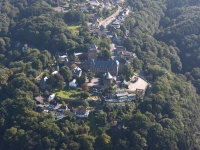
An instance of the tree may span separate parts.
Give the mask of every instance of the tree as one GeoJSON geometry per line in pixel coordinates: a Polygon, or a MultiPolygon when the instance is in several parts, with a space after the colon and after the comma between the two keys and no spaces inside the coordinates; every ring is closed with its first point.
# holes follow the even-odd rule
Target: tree
{"type": "Polygon", "coordinates": [[[38,59],[34,59],[32,62],[32,66],[34,69],[41,70],[43,66],[41,61],[38,59]]]}
{"type": "Polygon", "coordinates": [[[95,75],[91,72],[88,72],[87,76],[89,80],[90,83],[91,81],[94,76],[95,75]]]}
{"type": "Polygon", "coordinates": [[[60,70],[59,72],[64,78],[66,82],[70,82],[70,80],[71,80],[73,75],[71,71],[67,66],[63,66],[60,70]]]}
{"type": "Polygon", "coordinates": [[[63,82],[59,82],[57,83],[57,87],[59,90],[63,90],[64,89],[64,85],[63,82]]]}
{"type": "Polygon", "coordinates": [[[69,149],[72,150],[79,150],[80,145],[78,145],[80,144],[76,142],[72,142],[70,143],[69,144],[69,149]]]}
{"type": "Polygon", "coordinates": [[[132,66],[129,64],[127,64],[124,69],[124,72],[123,72],[126,78],[126,80],[130,80],[130,76],[131,78],[134,74],[134,72],[132,66]]]}
{"type": "Polygon", "coordinates": [[[75,67],[76,69],[76,64],[72,64],[70,67],[70,68],[72,71],[75,67]]]}
{"type": "Polygon", "coordinates": [[[77,78],[77,81],[78,85],[83,85],[81,84],[85,83],[86,79],[86,76],[83,72],[81,76],[77,78]]]}
{"type": "Polygon", "coordinates": [[[82,90],[85,92],[89,91],[89,88],[87,83],[83,83],[85,84],[82,84],[82,90]]]}
{"type": "Polygon", "coordinates": [[[101,150],[102,149],[107,150],[111,149],[112,145],[111,141],[111,137],[109,136],[105,133],[104,133],[98,137],[95,141],[96,148],[97,150],[101,150]]]}
{"type": "Polygon", "coordinates": [[[111,57],[111,52],[108,50],[104,50],[102,51],[102,55],[104,58],[108,58],[107,59],[111,57]]]}
{"type": "Polygon", "coordinates": [[[87,100],[83,100],[81,105],[87,108],[88,106],[89,108],[89,104],[87,100]]]}
{"type": "Polygon", "coordinates": [[[81,92],[81,98],[84,99],[88,98],[89,97],[89,93],[87,92],[81,92]]]}
{"type": "Polygon", "coordinates": [[[137,71],[141,70],[142,68],[142,62],[143,61],[139,60],[137,57],[133,59],[133,68],[137,71]]]}

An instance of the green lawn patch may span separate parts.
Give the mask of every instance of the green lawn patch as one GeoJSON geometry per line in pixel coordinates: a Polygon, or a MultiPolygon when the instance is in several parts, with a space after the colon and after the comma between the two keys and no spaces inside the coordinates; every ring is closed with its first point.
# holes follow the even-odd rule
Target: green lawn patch
{"type": "MultiPolygon", "coordinates": [[[[83,91],[76,89],[71,89],[67,88],[65,89],[60,91],[58,90],[57,89],[55,93],[58,94],[56,95],[62,98],[69,99],[81,99],[81,92],[83,91]]],[[[92,99],[94,97],[91,93],[88,98],[88,99],[92,99]]]]}
{"type": "Polygon", "coordinates": [[[79,30],[78,29],[82,26],[78,25],[70,25],[68,26],[69,30],[71,30],[73,34],[78,34],[79,32],[79,30]]]}
{"type": "Polygon", "coordinates": [[[70,89],[68,88],[60,91],[56,91],[56,93],[59,97],[69,99],[80,99],[81,97],[81,91],[76,89],[70,89]]]}

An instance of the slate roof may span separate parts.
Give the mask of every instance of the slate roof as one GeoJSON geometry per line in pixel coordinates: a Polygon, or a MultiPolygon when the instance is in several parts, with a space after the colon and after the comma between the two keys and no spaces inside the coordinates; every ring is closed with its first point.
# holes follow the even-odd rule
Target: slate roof
{"type": "Polygon", "coordinates": [[[108,72],[104,74],[104,78],[106,79],[110,79],[109,80],[114,78],[112,76],[109,72],[108,72]]]}
{"type": "Polygon", "coordinates": [[[77,67],[76,67],[71,71],[76,75],[80,75],[82,71],[81,68],[77,67]]]}
{"type": "Polygon", "coordinates": [[[107,68],[115,66],[118,66],[119,65],[119,61],[115,60],[105,61],[93,60],[89,60],[91,61],[86,61],[86,64],[89,65],[93,65],[94,67],[101,68],[107,68]]]}

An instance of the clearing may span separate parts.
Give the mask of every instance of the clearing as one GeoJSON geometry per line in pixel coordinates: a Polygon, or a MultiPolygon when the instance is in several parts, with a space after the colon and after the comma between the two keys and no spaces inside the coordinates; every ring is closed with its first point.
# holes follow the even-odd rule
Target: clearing
{"type": "Polygon", "coordinates": [[[78,29],[82,26],[80,25],[70,25],[68,26],[69,30],[71,30],[74,34],[78,34],[79,32],[79,30],[78,29]]]}

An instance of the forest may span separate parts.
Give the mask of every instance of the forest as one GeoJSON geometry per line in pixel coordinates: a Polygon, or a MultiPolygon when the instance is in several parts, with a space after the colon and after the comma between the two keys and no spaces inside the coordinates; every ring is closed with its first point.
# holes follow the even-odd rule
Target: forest
{"type": "MultiPolygon", "coordinates": [[[[138,61],[140,65],[135,67],[143,70],[148,80],[153,85],[149,95],[144,98],[139,98],[133,102],[127,102],[124,107],[117,108],[107,104],[98,115],[90,114],[88,119],[83,120],[78,125],[70,110],[66,118],[61,120],[55,120],[54,115],[46,115],[36,111],[36,104],[33,98],[40,94],[48,95],[49,91],[40,90],[37,77],[44,73],[43,76],[53,71],[52,66],[55,60],[55,52],[59,51],[70,54],[74,52],[85,52],[90,42],[98,41],[95,37],[91,36],[90,30],[87,24],[88,16],[81,12],[74,10],[67,13],[57,12],[51,7],[57,4],[52,0],[2,0],[0,3],[0,149],[5,150],[200,150],[200,69],[199,65],[200,61],[200,0],[129,0],[123,5],[131,7],[132,11],[118,31],[119,34],[124,34],[126,30],[130,30],[130,36],[125,40],[124,45],[128,51],[135,52],[138,58],[134,62],[138,61]],[[23,43],[31,43],[33,48],[25,53],[15,46],[16,41],[23,43]],[[115,119],[124,122],[125,130],[116,130],[110,126],[115,119]],[[73,33],[68,27],[72,24],[80,25],[77,34],[73,33]]],[[[68,68],[62,67],[60,74],[65,73],[70,76],[65,76],[67,80],[71,79],[71,73],[68,68]]],[[[59,76],[52,76],[53,83],[58,83],[64,80],[59,76]]],[[[80,1],[73,0],[74,4],[80,1]]]]}

